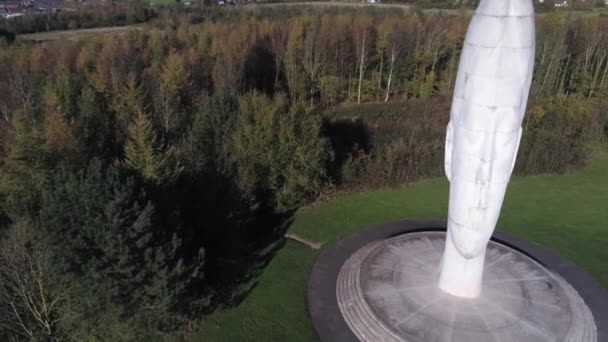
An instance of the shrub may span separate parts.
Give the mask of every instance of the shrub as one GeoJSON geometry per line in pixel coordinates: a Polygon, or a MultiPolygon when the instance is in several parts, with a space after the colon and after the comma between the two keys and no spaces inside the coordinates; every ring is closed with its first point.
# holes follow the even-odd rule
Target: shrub
{"type": "Polygon", "coordinates": [[[373,187],[407,183],[426,176],[435,176],[441,174],[443,167],[443,145],[449,110],[449,98],[437,97],[426,102],[422,100],[384,104],[370,104],[353,107],[336,108],[326,113],[325,133],[329,136],[336,154],[332,175],[344,187],[373,187]]]}
{"type": "MultiPolygon", "coordinates": [[[[8,44],[10,44],[14,42],[15,38],[15,33],[2,28],[0,28],[0,38],[1,38],[8,44]]],[[[0,45],[1,47],[1,43],[0,45]]]]}
{"type": "Polygon", "coordinates": [[[532,107],[525,119],[522,141],[520,147],[515,171],[520,174],[549,173],[559,173],[582,167],[588,162],[590,155],[590,141],[594,138],[595,132],[599,131],[599,118],[594,114],[588,101],[582,97],[574,95],[570,96],[558,95],[541,102],[532,107]]]}
{"type": "MultiPolygon", "coordinates": [[[[423,177],[443,175],[445,131],[449,116],[450,98],[435,96],[426,101],[421,99],[385,104],[367,104],[359,106],[334,108],[327,111],[324,132],[329,137],[336,152],[336,159],[331,169],[332,177],[344,188],[374,187],[408,183],[423,177]]],[[[574,96],[557,96],[532,106],[524,121],[524,131],[517,159],[516,172],[520,174],[563,172],[584,166],[590,157],[590,143],[598,138],[602,129],[601,111],[594,113],[588,100],[574,96]]]]}

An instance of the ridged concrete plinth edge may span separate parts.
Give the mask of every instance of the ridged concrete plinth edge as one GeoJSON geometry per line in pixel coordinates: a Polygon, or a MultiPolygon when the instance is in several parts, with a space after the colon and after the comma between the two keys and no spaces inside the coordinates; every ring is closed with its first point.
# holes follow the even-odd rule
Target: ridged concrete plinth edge
{"type": "MultiPolygon", "coordinates": [[[[353,333],[340,310],[336,293],[339,285],[338,276],[345,263],[359,251],[365,256],[364,248],[373,249],[373,241],[383,241],[404,234],[425,231],[445,231],[445,221],[401,221],[373,226],[353,234],[324,249],[320,255],[314,267],[309,280],[308,295],[309,311],[319,338],[323,341],[357,341],[363,332],[353,333]]],[[[590,310],[597,329],[597,341],[608,341],[608,291],[582,270],[571,262],[536,244],[497,231],[494,235],[494,241],[523,254],[555,275],[556,279],[563,279],[564,288],[571,287],[573,293],[577,293],[590,310]]],[[[387,327],[383,327],[387,329],[374,330],[379,334],[373,339],[388,340],[399,340],[399,333],[387,327]]],[[[353,312],[360,317],[379,314],[372,309],[361,307],[353,312]]],[[[361,276],[356,272],[351,272],[347,276],[352,278],[361,276]]],[[[352,289],[344,289],[343,294],[348,294],[352,289]]],[[[352,311],[346,315],[353,315],[352,311]]]]}
{"type": "Polygon", "coordinates": [[[524,254],[494,241],[488,244],[485,261],[482,294],[476,299],[457,298],[438,289],[439,272],[446,233],[433,231],[411,233],[369,243],[353,254],[343,266],[338,276],[336,294],[343,317],[353,332],[361,341],[410,342],[442,341],[457,342],[484,341],[551,342],[559,341],[578,342],[597,342],[596,327],[591,312],[577,292],[563,279],[524,254]]]}

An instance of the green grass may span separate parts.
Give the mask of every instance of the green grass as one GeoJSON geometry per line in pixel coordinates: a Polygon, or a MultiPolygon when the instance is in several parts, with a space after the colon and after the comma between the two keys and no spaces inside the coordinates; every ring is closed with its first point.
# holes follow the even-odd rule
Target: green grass
{"type": "Polygon", "coordinates": [[[143,30],[145,26],[142,24],[135,24],[135,25],[104,27],[85,29],[64,30],[47,32],[43,32],[27,34],[21,34],[17,36],[17,40],[25,42],[29,41],[38,42],[58,40],[62,39],[71,40],[77,40],[88,39],[94,36],[104,34],[123,34],[133,30],[143,30]]]}
{"type": "MultiPolygon", "coordinates": [[[[584,170],[573,174],[514,177],[510,185],[498,226],[511,234],[536,242],[572,260],[596,278],[599,282],[608,287],[608,272],[604,266],[608,256],[608,193],[608,151],[597,151],[593,163],[584,170]]],[[[236,308],[220,311],[206,318],[192,336],[193,341],[315,341],[315,333],[307,313],[306,290],[308,277],[318,253],[296,242],[289,241],[269,264],[259,279],[259,283],[249,296],[236,308]]],[[[290,230],[302,236],[314,240],[332,242],[371,224],[404,219],[445,218],[447,211],[447,197],[448,183],[443,179],[429,179],[404,188],[382,190],[342,195],[328,202],[305,208],[298,213],[290,230]]]]}

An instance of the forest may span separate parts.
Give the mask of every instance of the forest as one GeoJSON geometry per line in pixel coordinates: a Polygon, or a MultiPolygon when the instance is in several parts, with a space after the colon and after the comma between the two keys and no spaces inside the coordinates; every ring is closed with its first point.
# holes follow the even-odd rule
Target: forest
{"type": "MultiPolygon", "coordinates": [[[[445,133],[459,56],[469,18],[466,10],[454,15],[428,14],[379,9],[281,9],[218,11],[167,16],[155,25],[121,35],[102,35],[85,40],[0,44],[0,315],[0,340],[89,341],[158,339],[177,332],[185,337],[190,326],[215,310],[236,305],[249,293],[252,282],[280,246],[283,235],[298,208],[339,192],[407,184],[423,177],[441,176],[445,133]]],[[[538,17],[535,75],[516,172],[520,174],[563,173],[585,166],[594,146],[608,137],[608,17],[584,18],[557,12],[538,17]]]]}

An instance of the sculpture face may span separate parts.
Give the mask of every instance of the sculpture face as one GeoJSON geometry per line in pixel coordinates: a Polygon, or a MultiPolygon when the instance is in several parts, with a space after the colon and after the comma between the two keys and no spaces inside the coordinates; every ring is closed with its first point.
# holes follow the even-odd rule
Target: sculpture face
{"type": "Polygon", "coordinates": [[[459,252],[466,258],[471,258],[479,255],[490,239],[498,218],[507,186],[514,164],[520,138],[520,130],[512,132],[493,132],[472,130],[458,123],[450,123],[448,130],[448,145],[446,149],[447,168],[446,172],[450,179],[450,195],[448,216],[450,228],[450,236],[459,252]],[[453,155],[457,157],[459,162],[452,162],[453,155]]]}
{"type": "Polygon", "coordinates": [[[485,249],[497,222],[505,193],[514,165],[521,136],[521,125],[525,111],[532,77],[534,57],[534,14],[531,0],[482,0],[470,23],[461,56],[446,139],[445,170],[450,183],[448,222],[448,234],[440,278],[440,287],[447,292],[460,296],[473,297],[479,295],[485,249]]]}

